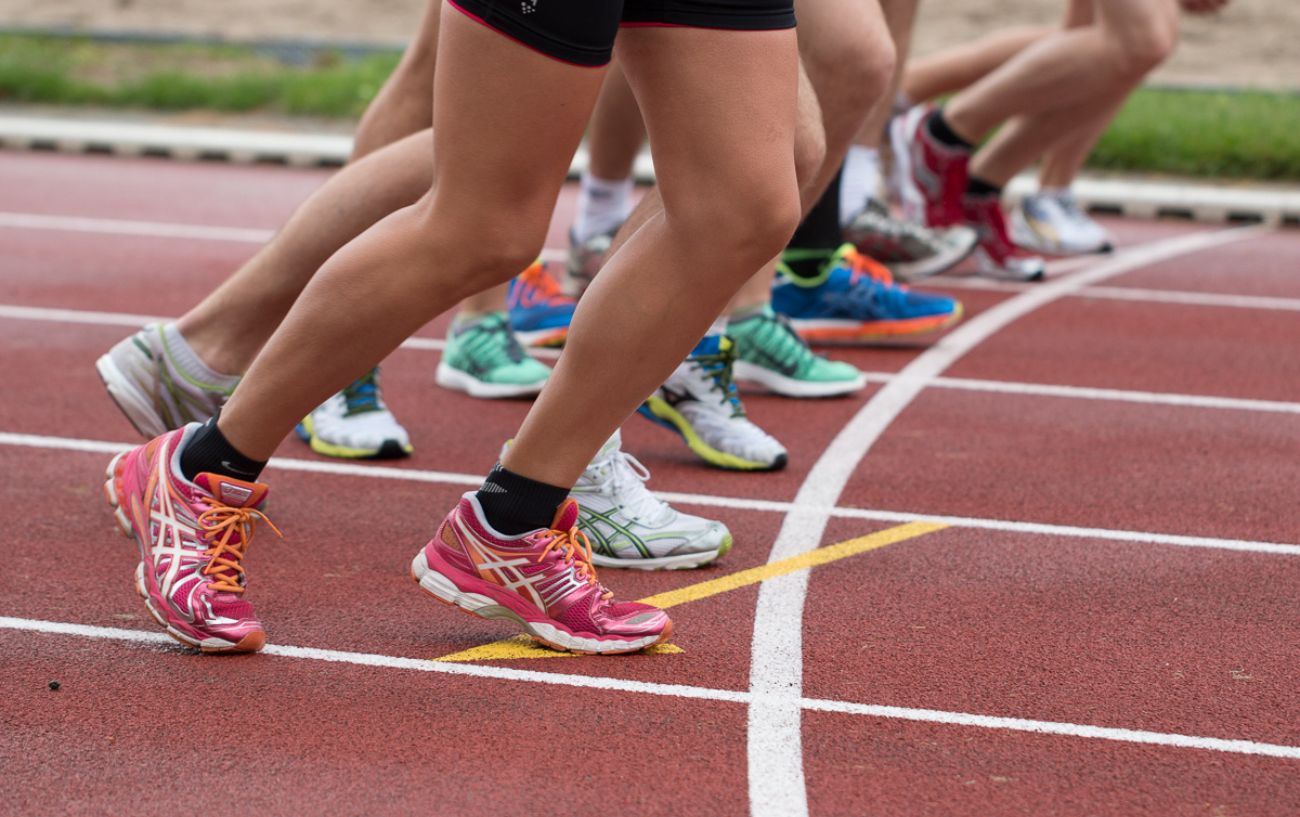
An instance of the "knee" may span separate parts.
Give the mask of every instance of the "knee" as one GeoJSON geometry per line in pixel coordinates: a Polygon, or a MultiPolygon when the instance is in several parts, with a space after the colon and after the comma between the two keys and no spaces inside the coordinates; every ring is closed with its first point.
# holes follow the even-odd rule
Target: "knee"
{"type": "Polygon", "coordinates": [[[1115,63],[1128,79],[1138,80],[1162,64],[1173,54],[1178,42],[1177,15],[1153,15],[1137,24],[1130,26],[1119,36],[1113,38],[1115,63]]]}
{"type": "Polygon", "coordinates": [[[833,142],[853,136],[870,110],[891,89],[896,65],[896,50],[886,31],[872,32],[839,48],[830,48],[816,55],[807,65],[808,73],[817,92],[827,129],[827,142],[833,142]]]}
{"type": "Polygon", "coordinates": [[[793,172],[752,179],[748,183],[729,186],[715,186],[695,197],[691,206],[665,213],[676,228],[680,242],[695,248],[692,253],[710,254],[718,260],[709,263],[735,269],[739,275],[748,276],[778,254],[784,247],[801,219],[802,211],[793,172]]]}
{"type": "Polygon", "coordinates": [[[417,204],[427,261],[431,266],[449,258],[461,273],[450,284],[459,300],[506,281],[525,269],[537,259],[543,249],[549,219],[527,210],[498,207],[478,212],[466,211],[463,207],[450,211],[427,199],[417,204]]]}

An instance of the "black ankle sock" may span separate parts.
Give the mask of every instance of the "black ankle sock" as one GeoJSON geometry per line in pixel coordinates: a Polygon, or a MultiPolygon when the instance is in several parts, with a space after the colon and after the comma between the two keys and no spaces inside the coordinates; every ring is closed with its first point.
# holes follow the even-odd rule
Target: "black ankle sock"
{"type": "Polygon", "coordinates": [[[495,530],[503,534],[514,536],[552,525],[557,510],[569,494],[570,489],[550,485],[511,472],[498,463],[491,471],[476,495],[487,522],[495,530]]]}
{"type": "Polygon", "coordinates": [[[782,260],[794,275],[800,278],[815,278],[820,274],[824,264],[844,241],[840,218],[840,189],[841,173],[837,172],[824,193],[811,209],[790,240],[782,260]]]}
{"type": "Polygon", "coordinates": [[[928,118],[926,124],[927,130],[932,137],[944,145],[965,150],[972,150],[972,144],[953,131],[943,115],[943,109],[939,108],[932,112],[928,118]]]}
{"type": "Polygon", "coordinates": [[[969,176],[968,179],[965,193],[972,196],[987,197],[1000,197],[1002,193],[1002,187],[988,182],[974,176],[969,176]]]}
{"type": "Polygon", "coordinates": [[[181,453],[180,468],[186,479],[193,481],[199,473],[209,472],[245,481],[256,481],[267,462],[249,458],[234,448],[221,432],[214,417],[190,437],[181,453]]]}

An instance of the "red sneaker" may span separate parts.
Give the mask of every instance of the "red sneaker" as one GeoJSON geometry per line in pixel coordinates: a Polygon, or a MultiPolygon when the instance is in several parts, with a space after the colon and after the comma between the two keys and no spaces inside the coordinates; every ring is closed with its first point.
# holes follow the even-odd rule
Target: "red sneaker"
{"type": "Polygon", "coordinates": [[[908,219],[933,227],[947,227],[963,223],[962,199],[967,182],[970,151],[945,145],[932,137],[926,126],[929,115],[935,110],[934,106],[917,106],[891,122],[891,142],[900,181],[904,212],[908,219]]]}
{"type": "Polygon", "coordinates": [[[974,252],[979,272],[990,277],[1020,281],[1040,281],[1045,276],[1045,263],[1042,258],[1022,249],[1011,239],[999,196],[977,196],[967,195],[962,200],[965,219],[976,231],[979,237],[977,246],[974,252]]]}

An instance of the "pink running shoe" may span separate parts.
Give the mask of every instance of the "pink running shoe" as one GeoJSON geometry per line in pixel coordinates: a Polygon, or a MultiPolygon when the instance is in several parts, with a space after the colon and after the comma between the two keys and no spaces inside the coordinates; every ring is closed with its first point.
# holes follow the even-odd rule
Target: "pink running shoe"
{"type": "Polygon", "coordinates": [[[109,465],[103,490],[121,530],[138,543],[141,559],[136,571],[136,588],[154,619],[176,640],[207,653],[252,652],[263,648],[266,635],[251,606],[243,597],[248,577],[241,563],[252,539],[254,522],[263,518],[279,536],[279,531],[258,509],[267,497],[267,486],[207,473],[199,474],[193,483],[183,477],[179,468],[179,451],[199,426],[196,422],[165,434],[144,445],[116,456],[109,465]]]}
{"type": "Polygon", "coordinates": [[[466,494],[444,520],[433,540],[413,558],[411,573],[422,589],[437,599],[481,618],[514,620],[535,640],[557,650],[586,654],[612,654],[634,652],[669,639],[673,626],[665,612],[646,604],[613,602],[611,593],[598,582],[586,536],[577,530],[578,504],[568,499],[558,510],[552,527],[517,536],[500,535],[487,524],[473,492],[466,494]]]}
{"type": "Polygon", "coordinates": [[[978,240],[974,254],[979,272],[985,276],[1014,281],[1036,281],[1045,277],[1045,264],[1044,259],[1021,248],[1011,238],[999,196],[994,195],[984,196],[966,195],[963,200],[964,215],[967,223],[976,230],[978,240]]]}
{"type": "Polygon", "coordinates": [[[896,117],[891,124],[891,140],[900,183],[904,211],[907,218],[933,228],[956,226],[964,223],[961,201],[968,179],[969,151],[945,145],[932,137],[926,126],[929,115],[935,110],[934,106],[916,106],[900,117],[896,117]]]}

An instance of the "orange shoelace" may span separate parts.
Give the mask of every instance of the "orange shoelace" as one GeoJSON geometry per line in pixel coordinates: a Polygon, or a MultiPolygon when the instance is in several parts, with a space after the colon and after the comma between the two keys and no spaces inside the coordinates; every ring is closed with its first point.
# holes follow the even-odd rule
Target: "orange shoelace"
{"type": "MultiPolygon", "coordinates": [[[[575,526],[568,531],[550,530],[551,538],[536,561],[540,563],[552,550],[559,549],[563,552],[565,563],[574,564],[578,577],[590,584],[599,586],[595,568],[592,562],[592,548],[588,537],[575,526]]],[[[612,592],[603,589],[602,599],[612,598],[612,592]]]]}
{"type": "Polygon", "coordinates": [[[536,261],[519,275],[520,280],[536,291],[536,302],[542,302],[555,298],[567,299],[556,279],[547,273],[542,261],[536,261]]]}
{"type": "Polygon", "coordinates": [[[853,276],[865,275],[887,286],[894,285],[894,278],[890,270],[884,265],[854,249],[847,249],[844,253],[844,257],[848,260],[853,276]]]}
{"type": "Polygon", "coordinates": [[[208,584],[209,589],[239,594],[244,592],[244,587],[240,580],[245,571],[241,562],[252,540],[254,523],[259,519],[265,522],[277,536],[282,537],[282,533],[264,513],[256,509],[226,506],[209,497],[200,497],[210,507],[198,516],[198,525],[203,530],[202,538],[211,544],[205,554],[210,559],[201,572],[203,576],[214,577],[208,584]],[[237,531],[240,535],[237,542],[230,542],[237,531]]]}

